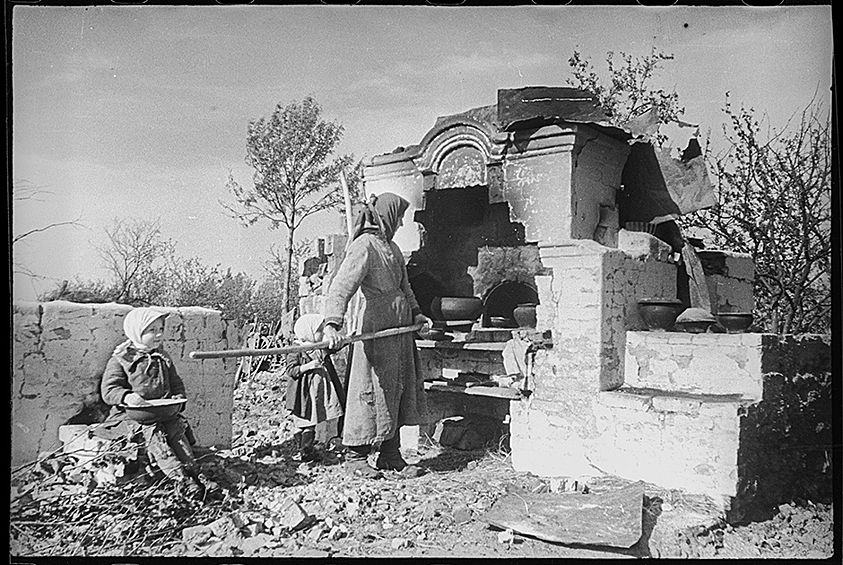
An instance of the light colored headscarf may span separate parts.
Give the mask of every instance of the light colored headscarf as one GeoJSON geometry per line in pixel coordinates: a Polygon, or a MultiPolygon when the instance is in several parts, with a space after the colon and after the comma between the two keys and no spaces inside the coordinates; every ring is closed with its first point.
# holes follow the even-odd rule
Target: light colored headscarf
{"type": "Polygon", "coordinates": [[[294,326],[294,332],[298,341],[313,343],[317,342],[316,333],[320,331],[323,327],[325,319],[321,314],[306,314],[298,318],[294,326]]]}
{"type": "Polygon", "coordinates": [[[118,345],[113,354],[120,354],[130,346],[142,352],[147,352],[151,350],[142,343],[142,335],[144,330],[151,324],[157,320],[168,315],[167,313],[151,308],[136,308],[127,313],[123,321],[123,326],[124,332],[128,340],[118,345]]]}
{"type": "Polygon", "coordinates": [[[386,192],[379,195],[372,195],[369,201],[357,219],[354,235],[354,240],[366,229],[377,228],[384,239],[391,240],[404,214],[409,207],[409,201],[393,193],[386,192]]]}

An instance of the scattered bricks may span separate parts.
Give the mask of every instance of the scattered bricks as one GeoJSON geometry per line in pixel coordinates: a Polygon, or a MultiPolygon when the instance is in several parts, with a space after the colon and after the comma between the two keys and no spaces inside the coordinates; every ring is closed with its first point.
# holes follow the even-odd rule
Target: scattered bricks
{"type": "Polygon", "coordinates": [[[394,538],[391,542],[391,548],[394,550],[398,550],[405,549],[410,547],[411,541],[405,538],[394,538]]]}
{"type": "Polygon", "coordinates": [[[463,505],[458,507],[454,510],[453,517],[456,524],[462,524],[471,521],[472,517],[472,512],[468,507],[463,505]]]}
{"type": "Polygon", "coordinates": [[[233,532],[237,529],[231,520],[228,516],[223,516],[208,525],[208,526],[216,537],[221,538],[225,538],[229,533],[233,532]]]}
{"type": "Polygon", "coordinates": [[[260,533],[242,541],[239,545],[240,549],[246,557],[253,555],[268,544],[274,538],[267,534],[260,533]]]}
{"type": "Polygon", "coordinates": [[[184,543],[190,547],[194,547],[199,546],[207,542],[213,535],[213,530],[209,527],[204,525],[195,526],[186,528],[182,532],[182,539],[184,543]]]}
{"type": "Polygon", "coordinates": [[[282,527],[292,531],[300,528],[308,524],[310,517],[299,504],[290,498],[286,498],[270,508],[275,515],[274,518],[278,523],[282,527]]]}
{"type": "Polygon", "coordinates": [[[245,517],[239,512],[232,512],[227,516],[236,529],[244,528],[248,523],[245,517]]]}
{"type": "Polygon", "coordinates": [[[314,544],[317,543],[322,536],[323,532],[321,525],[319,527],[315,527],[310,530],[307,534],[307,539],[314,544]]]}

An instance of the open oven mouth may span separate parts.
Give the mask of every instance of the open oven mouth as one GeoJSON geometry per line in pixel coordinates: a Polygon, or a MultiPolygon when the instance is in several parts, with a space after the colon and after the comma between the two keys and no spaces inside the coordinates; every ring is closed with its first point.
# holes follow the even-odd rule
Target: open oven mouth
{"type": "Polygon", "coordinates": [[[521,282],[504,280],[498,283],[488,290],[484,299],[484,313],[482,317],[483,327],[489,327],[500,325],[505,320],[514,324],[514,311],[520,304],[539,304],[539,298],[537,290],[528,284],[521,282]]]}

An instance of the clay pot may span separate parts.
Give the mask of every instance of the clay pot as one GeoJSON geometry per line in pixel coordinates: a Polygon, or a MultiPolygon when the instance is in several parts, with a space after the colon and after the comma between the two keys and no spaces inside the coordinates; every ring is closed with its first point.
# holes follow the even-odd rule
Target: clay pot
{"type": "Polygon", "coordinates": [[[536,304],[528,303],[520,304],[513,310],[513,317],[520,328],[535,328],[537,323],[536,304]]]}
{"type": "Polygon", "coordinates": [[[483,310],[483,303],[481,299],[476,297],[435,297],[431,304],[431,310],[436,318],[444,320],[467,320],[474,321],[479,317],[483,310]]]}
{"type": "Polygon", "coordinates": [[[718,321],[727,331],[729,333],[740,333],[749,328],[753,321],[753,314],[749,312],[722,312],[717,315],[718,321]]]}
{"type": "Polygon", "coordinates": [[[638,308],[642,318],[647,327],[651,331],[666,331],[672,327],[682,309],[682,303],[679,299],[659,298],[646,298],[638,301],[638,308]]]}

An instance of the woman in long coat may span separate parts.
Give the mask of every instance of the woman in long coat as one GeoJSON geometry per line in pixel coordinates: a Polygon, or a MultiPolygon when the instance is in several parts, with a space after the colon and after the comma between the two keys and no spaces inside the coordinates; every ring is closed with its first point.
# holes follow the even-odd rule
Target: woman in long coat
{"type": "MultiPolygon", "coordinates": [[[[371,476],[373,471],[367,464],[368,454],[375,448],[378,452],[375,467],[400,471],[407,466],[400,453],[400,426],[427,424],[427,406],[414,338],[411,332],[379,339],[355,342],[352,346],[342,443],[347,447],[346,463],[352,471],[371,476]]],[[[401,250],[392,240],[394,233],[403,223],[403,216],[409,206],[406,200],[392,193],[385,193],[373,198],[357,219],[353,239],[329,289],[326,301],[324,337],[334,349],[340,344],[339,330],[342,326],[347,305],[357,290],[361,289],[363,297],[360,332],[365,333],[420,323],[432,326],[432,321],[422,314],[409,283],[405,264],[401,250]]]]}

